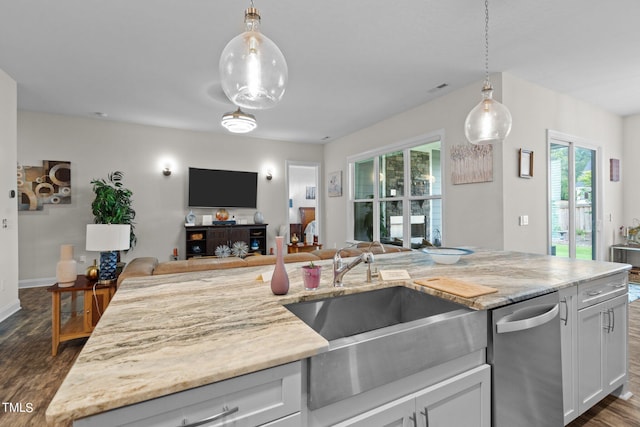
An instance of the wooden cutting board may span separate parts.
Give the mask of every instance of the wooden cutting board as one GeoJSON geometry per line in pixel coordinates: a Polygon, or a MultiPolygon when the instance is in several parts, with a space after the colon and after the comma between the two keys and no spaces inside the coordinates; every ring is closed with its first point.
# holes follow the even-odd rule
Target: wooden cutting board
{"type": "Polygon", "coordinates": [[[435,278],[415,279],[414,283],[466,298],[471,298],[492,293],[498,292],[498,289],[482,285],[470,283],[455,279],[442,277],[433,277],[435,278]]]}

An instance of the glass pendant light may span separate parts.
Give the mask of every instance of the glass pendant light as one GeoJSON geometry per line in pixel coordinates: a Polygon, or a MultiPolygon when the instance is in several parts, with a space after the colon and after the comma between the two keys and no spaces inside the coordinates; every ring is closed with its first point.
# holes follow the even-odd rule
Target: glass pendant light
{"type": "Polygon", "coordinates": [[[229,131],[233,133],[247,133],[252,131],[257,127],[257,123],[253,115],[242,112],[239,107],[236,111],[232,112],[225,113],[222,118],[221,124],[229,131]]]}
{"type": "Polygon", "coordinates": [[[488,0],[485,1],[485,79],[482,91],[483,98],[479,104],[474,107],[468,115],[465,121],[465,135],[470,143],[480,145],[496,143],[502,142],[506,138],[510,132],[512,124],[512,118],[508,109],[501,103],[492,98],[493,89],[489,80],[489,69],[488,65],[489,51],[488,33],[489,29],[489,23],[488,0]]]}
{"type": "Polygon", "coordinates": [[[220,58],[219,65],[222,87],[226,95],[234,104],[247,109],[265,109],[273,107],[282,99],[286,88],[288,77],[288,69],[284,56],[276,44],[259,31],[260,18],[259,11],[253,7],[253,1],[251,5],[245,12],[245,31],[231,40],[224,49],[220,58]]]}

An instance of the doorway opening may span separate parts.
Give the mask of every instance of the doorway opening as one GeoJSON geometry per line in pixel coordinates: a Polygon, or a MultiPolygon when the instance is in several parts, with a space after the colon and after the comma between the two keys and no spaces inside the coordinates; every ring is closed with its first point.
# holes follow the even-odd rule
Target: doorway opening
{"type": "Polygon", "coordinates": [[[321,221],[319,177],[321,164],[313,162],[305,162],[287,161],[287,184],[288,192],[287,209],[288,227],[285,231],[285,239],[289,246],[289,252],[309,251],[321,248],[321,221]]]}

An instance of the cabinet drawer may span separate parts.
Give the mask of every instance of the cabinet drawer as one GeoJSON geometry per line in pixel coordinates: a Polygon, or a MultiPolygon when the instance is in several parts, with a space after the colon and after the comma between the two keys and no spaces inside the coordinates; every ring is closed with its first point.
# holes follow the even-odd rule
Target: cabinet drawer
{"type": "Polygon", "coordinates": [[[151,426],[156,427],[165,426],[169,427],[186,426],[208,419],[211,421],[203,424],[210,427],[227,425],[240,426],[254,426],[264,424],[301,411],[301,362],[296,362],[277,367],[162,397],[110,411],[76,421],[73,426],[151,426]]]}
{"type": "Polygon", "coordinates": [[[578,285],[578,310],[615,297],[628,293],[628,273],[624,272],[615,275],[609,276],[584,283],[578,285]]]}

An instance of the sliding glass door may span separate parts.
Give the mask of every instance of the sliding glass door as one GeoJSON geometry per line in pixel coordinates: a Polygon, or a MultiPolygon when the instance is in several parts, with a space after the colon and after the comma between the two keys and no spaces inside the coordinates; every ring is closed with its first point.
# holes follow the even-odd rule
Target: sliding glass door
{"type": "Polygon", "coordinates": [[[582,259],[596,259],[596,253],[596,169],[596,150],[580,146],[570,141],[557,140],[552,138],[550,142],[549,157],[549,179],[550,183],[549,194],[550,226],[550,253],[555,256],[582,259]]]}

